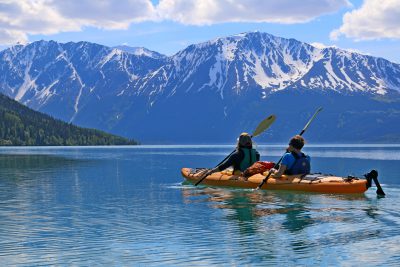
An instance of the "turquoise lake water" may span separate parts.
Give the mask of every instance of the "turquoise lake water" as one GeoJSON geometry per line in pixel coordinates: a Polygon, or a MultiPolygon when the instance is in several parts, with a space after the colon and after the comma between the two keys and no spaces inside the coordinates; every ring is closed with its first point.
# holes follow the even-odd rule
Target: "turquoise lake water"
{"type": "MultiPolygon", "coordinates": [[[[305,150],[312,158],[312,171],[346,176],[353,175],[360,177],[372,169],[378,169],[380,181],[387,196],[383,198],[376,197],[374,186],[362,195],[339,195],[302,193],[278,191],[258,191],[185,185],[180,174],[181,167],[212,167],[232,151],[233,146],[148,146],[126,147],[88,147],[0,148],[0,266],[31,266],[44,265],[67,266],[265,266],[399,266],[400,258],[400,145],[329,145],[307,146],[305,150]]],[[[280,145],[259,145],[262,160],[278,161],[285,147],[280,145]]]]}

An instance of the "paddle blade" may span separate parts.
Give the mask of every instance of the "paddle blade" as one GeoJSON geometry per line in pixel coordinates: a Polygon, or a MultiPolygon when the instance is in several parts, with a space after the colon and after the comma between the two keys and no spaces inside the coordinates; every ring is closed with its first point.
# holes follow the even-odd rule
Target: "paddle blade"
{"type": "Polygon", "coordinates": [[[265,119],[259,124],[255,130],[252,135],[252,137],[258,136],[259,135],[272,125],[272,124],[275,120],[276,119],[275,115],[271,115],[265,119]]]}

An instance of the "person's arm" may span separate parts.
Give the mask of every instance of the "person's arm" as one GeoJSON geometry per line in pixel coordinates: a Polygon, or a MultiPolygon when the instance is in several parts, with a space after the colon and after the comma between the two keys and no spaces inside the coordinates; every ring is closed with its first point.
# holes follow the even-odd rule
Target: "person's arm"
{"type": "Polygon", "coordinates": [[[271,171],[274,177],[278,178],[282,176],[286,170],[287,168],[287,166],[282,164],[281,163],[278,170],[274,169],[276,168],[271,169],[271,171]]]}
{"type": "Polygon", "coordinates": [[[260,154],[257,150],[256,153],[256,161],[260,161],[260,154]]]}
{"type": "Polygon", "coordinates": [[[240,161],[240,156],[239,151],[237,151],[234,153],[225,161],[219,166],[218,165],[215,169],[215,171],[221,171],[229,167],[234,165],[236,162],[240,161]]]}
{"type": "Polygon", "coordinates": [[[278,170],[274,169],[271,169],[271,171],[274,175],[274,177],[278,178],[282,176],[285,172],[287,170],[288,166],[291,166],[294,162],[295,159],[293,157],[290,153],[286,153],[283,157],[280,165],[278,170]]]}

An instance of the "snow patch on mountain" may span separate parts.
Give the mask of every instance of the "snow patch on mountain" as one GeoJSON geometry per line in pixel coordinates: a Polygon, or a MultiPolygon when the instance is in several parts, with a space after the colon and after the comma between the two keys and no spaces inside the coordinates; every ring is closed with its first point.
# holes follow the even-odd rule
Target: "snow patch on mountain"
{"type": "Polygon", "coordinates": [[[98,64],[99,67],[102,68],[110,61],[114,59],[115,60],[117,61],[121,59],[121,57],[122,53],[124,52],[118,49],[112,49],[107,55],[102,58],[102,59],[98,64]]]}
{"type": "Polygon", "coordinates": [[[54,82],[47,87],[46,87],[42,90],[38,92],[38,97],[40,105],[40,106],[44,105],[47,101],[49,99],[55,94],[56,94],[56,91],[52,91],[51,89],[57,84],[59,83],[59,80],[55,80],[54,82]]]}
{"type": "Polygon", "coordinates": [[[225,39],[226,40],[222,40],[221,51],[219,58],[224,59],[228,61],[233,61],[235,58],[236,51],[238,50],[237,43],[238,43],[240,39],[239,38],[235,38],[231,40],[225,39]]]}
{"type": "Polygon", "coordinates": [[[166,56],[154,51],[152,51],[143,47],[132,47],[124,45],[120,45],[122,46],[116,46],[112,48],[118,49],[125,52],[132,54],[136,56],[142,56],[149,57],[153,58],[158,59],[166,58],[166,56]]]}
{"type": "MultiPolygon", "coordinates": [[[[267,75],[263,66],[262,65],[263,63],[259,58],[255,57],[254,59],[252,71],[254,73],[253,77],[257,84],[261,86],[264,89],[278,86],[280,83],[280,81],[274,77],[271,77],[267,75]]],[[[275,64],[270,67],[273,69],[275,64]]]]}
{"type": "Polygon", "coordinates": [[[32,78],[29,73],[31,68],[32,62],[28,62],[24,72],[24,81],[22,85],[18,88],[16,96],[15,95],[15,100],[20,101],[26,93],[30,88],[36,88],[35,79],[32,79],[32,78]]]}

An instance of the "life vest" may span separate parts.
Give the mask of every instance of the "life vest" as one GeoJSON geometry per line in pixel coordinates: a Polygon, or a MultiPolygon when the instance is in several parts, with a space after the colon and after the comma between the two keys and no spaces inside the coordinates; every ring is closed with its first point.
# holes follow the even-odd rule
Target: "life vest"
{"type": "Polygon", "coordinates": [[[256,156],[256,150],[254,149],[244,148],[240,148],[243,153],[244,153],[244,157],[239,166],[239,170],[242,172],[252,165],[257,161],[256,156]]]}
{"type": "Polygon", "coordinates": [[[285,174],[291,175],[302,174],[309,174],[310,172],[310,162],[307,156],[303,153],[300,155],[294,152],[290,153],[294,156],[295,160],[295,161],[291,167],[285,171],[285,174]]]}

